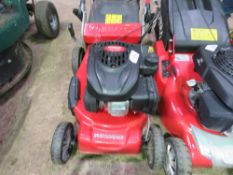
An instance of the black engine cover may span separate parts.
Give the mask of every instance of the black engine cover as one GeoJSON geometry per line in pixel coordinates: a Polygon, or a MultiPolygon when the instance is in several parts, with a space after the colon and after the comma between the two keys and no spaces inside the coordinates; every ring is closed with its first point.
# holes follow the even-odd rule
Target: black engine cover
{"type": "Polygon", "coordinates": [[[201,48],[199,50],[194,56],[195,69],[203,78],[207,83],[208,85],[216,94],[222,101],[222,102],[232,110],[233,110],[233,49],[231,46],[223,47],[219,47],[212,45],[208,45],[210,46],[204,46],[201,48]]]}
{"type": "Polygon", "coordinates": [[[127,100],[129,96],[131,96],[134,92],[136,90],[139,79],[139,69],[140,63],[139,61],[141,56],[140,51],[140,46],[136,45],[129,45],[125,43],[115,42],[105,42],[101,43],[98,43],[91,46],[90,53],[88,59],[88,69],[87,88],[90,94],[94,96],[98,99],[104,101],[118,101],[127,100]],[[121,51],[111,51],[106,49],[110,48],[110,50],[112,45],[113,50],[115,46],[121,49],[121,51]]]}
{"type": "Polygon", "coordinates": [[[226,130],[230,128],[233,124],[233,48],[229,46],[223,47],[219,47],[216,45],[207,45],[209,46],[204,46],[200,48],[198,52],[194,55],[195,71],[197,71],[208,85],[210,89],[201,93],[197,99],[196,104],[196,108],[199,114],[202,124],[211,129],[213,129],[221,132],[226,130]]]}
{"type": "Polygon", "coordinates": [[[130,110],[150,113],[150,114],[154,112],[159,98],[158,97],[156,83],[153,77],[158,67],[158,58],[153,51],[153,48],[146,46],[129,44],[121,42],[115,41],[113,42],[104,42],[93,44],[90,49],[88,60],[88,65],[87,86],[84,103],[87,110],[91,112],[97,112],[99,108],[100,102],[108,103],[109,102],[128,102],[130,110]]]}

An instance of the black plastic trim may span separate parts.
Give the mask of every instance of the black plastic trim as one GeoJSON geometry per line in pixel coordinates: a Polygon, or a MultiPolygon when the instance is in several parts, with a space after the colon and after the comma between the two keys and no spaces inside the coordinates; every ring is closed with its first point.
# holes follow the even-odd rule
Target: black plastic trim
{"type": "Polygon", "coordinates": [[[70,110],[74,110],[72,109],[76,106],[78,99],[79,101],[80,96],[79,83],[79,81],[74,75],[71,79],[69,87],[68,96],[68,106],[70,110]]]}

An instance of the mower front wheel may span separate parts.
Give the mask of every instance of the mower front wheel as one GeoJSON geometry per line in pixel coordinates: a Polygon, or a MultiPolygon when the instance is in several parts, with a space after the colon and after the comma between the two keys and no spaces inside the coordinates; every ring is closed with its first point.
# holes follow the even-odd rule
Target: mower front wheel
{"type": "Polygon", "coordinates": [[[56,38],[57,37],[59,33],[60,27],[59,17],[56,9],[53,3],[46,1],[40,1],[35,4],[35,22],[39,33],[40,33],[46,37],[52,39],[56,38]]]}
{"type": "Polygon", "coordinates": [[[155,171],[159,171],[163,168],[164,158],[165,148],[165,144],[164,137],[162,131],[159,127],[155,126],[151,126],[149,130],[148,135],[146,139],[146,155],[147,161],[149,168],[155,171]]]}
{"type": "Polygon", "coordinates": [[[76,144],[76,138],[74,132],[74,127],[72,123],[68,122],[61,122],[57,127],[53,136],[51,147],[51,158],[54,164],[64,164],[68,161],[72,154],[76,144]]]}
{"type": "Polygon", "coordinates": [[[74,49],[73,47],[72,54],[72,70],[74,75],[75,75],[77,71],[80,66],[85,54],[85,50],[81,47],[75,47],[74,49]]]}
{"type": "Polygon", "coordinates": [[[171,137],[166,139],[166,151],[164,167],[165,173],[167,175],[191,175],[192,173],[192,163],[189,151],[188,150],[188,149],[182,140],[181,140],[177,138],[171,137]]]}

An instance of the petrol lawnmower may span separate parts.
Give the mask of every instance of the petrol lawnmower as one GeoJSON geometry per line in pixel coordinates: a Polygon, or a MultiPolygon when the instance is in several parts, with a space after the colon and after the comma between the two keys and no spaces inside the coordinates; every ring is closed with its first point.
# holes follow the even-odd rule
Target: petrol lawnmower
{"type": "MultiPolygon", "coordinates": [[[[93,154],[105,154],[109,153],[128,154],[137,154],[143,149],[147,156],[148,165],[151,169],[158,170],[162,167],[164,156],[164,138],[161,129],[157,126],[153,125],[152,116],[155,112],[158,101],[157,87],[154,79],[154,75],[157,70],[158,57],[155,55],[153,47],[141,44],[142,37],[146,34],[158,18],[150,11],[150,1],[146,0],[144,16],[140,24],[139,16],[140,2],[137,0],[97,0],[93,1],[89,19],[86,18],[85,1],[81,0],[79,9],[74,9],[74,13],[82,22],[82,31],[84,44],[83,48],[75,48],[73,51],[72,66],[74,73],[69,86],[68,98],[69,106],[76,119],[76,124],[65,122],[59,124],[56,129],[53,138],[51,146],[51,158],[54,163],[63,164],[69,159],[76,142],[79,152],[93,154]]],[[[71,24],[69,28],[71,35],[75,39],[74,31],[71,24]]]]}
{"type": "Polygon", "coordinates": [[[161,16],[156,26],[156,33],[158,40],[154,46],[156,54],[159,56],[159,66],[158,71],[155,77],[158,87],[158,91],[161,98],[158,108],[162,123],[168,131],[165,141],[166,149],[164,168],[167,175],[185,175],[192,174],[192,166],[197,167],[233,167],[233,101],[233,49],[230,43],[229,31],[227,26],[226,19],[219,0],[161,0],[161,16]]]}
{"type": "Polygon", "coordinates": [[[59,20],[57,12],[55,6],[50,2],[44,1],[40,1],[36,3],[34,1],[30,2],[27,0],[0,0],[0,96],[2,95],[14,86],[18,82],[24,77],[29,70],[31,66],[32,60],[32,54],[30,48],[21,40],[24,33],[29,26],[29,15],[35,15],[35,21],[38,31],[46,37],[51,39],[56,38],[59,32],[59,20]]]}

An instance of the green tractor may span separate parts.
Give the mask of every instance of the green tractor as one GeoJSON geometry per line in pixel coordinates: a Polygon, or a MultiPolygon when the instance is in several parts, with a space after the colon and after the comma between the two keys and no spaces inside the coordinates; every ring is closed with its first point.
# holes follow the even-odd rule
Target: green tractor
{"type": "Polygon", "coordinates": [[[34,15],[34,17],[38,32],[44,36],[49,39],[53,39],[57,37],[59,33],[59,24],[60,26],[59,17],[57,11],[53,3],[46,1],[42,1],[34,2],[34,0],[0,0],[0,97],[4,94],[23,78],[27,74],[31,67],[32,61],[32,55],[31,50],[22,40],[23,35],[29,27],[30,20],[29,19],[30,16],[34,15]]]}

